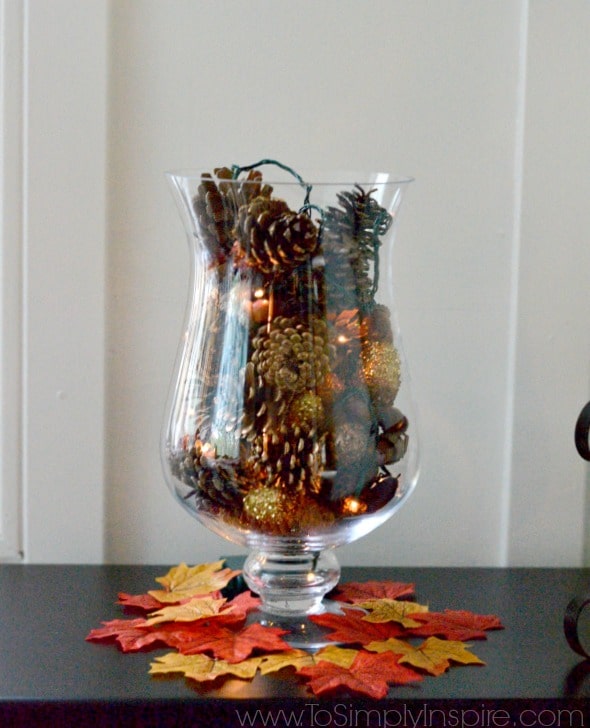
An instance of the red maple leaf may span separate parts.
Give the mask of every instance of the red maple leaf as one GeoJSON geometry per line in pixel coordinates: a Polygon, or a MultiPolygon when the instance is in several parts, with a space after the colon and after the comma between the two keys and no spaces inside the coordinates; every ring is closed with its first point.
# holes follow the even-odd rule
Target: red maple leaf
{"type": "Polygon", "coordinates": [[[296,673],[310,679],[309,686],[315,695],[321,695],[343,688],[347,688],[356,693],[360,693],[376,699],[382,699],[388,694],[388,684],[404,684],[409,682],[422,680],[422,676],[411,669],[399,664],[399,657],[390,652],[385,652],[377,654],[361,650],[354,659],[352,665],[348,668],[323,660],[312,666],[302,668],[296,673]]]}
{"type": "Polygon", "coordinates": [[[164,605],[149,594],[132,595],[122,592],[118,593],[118,599],[117,604],[123,605],[126,608],[136,609],[147,612],[159,609],[164,605]]]}
{"type": "Polygon", "coordinates": [[[91,630],[86,639],[88,641],[99,641],[116,642],[123,652],[137,651],[138,650],[160,640],[160,637],[156,630],[151,630],[146,625],[146,620],[142,618],[132,620],[124,619],[117,619],[102,623],[103,627],[91,630]]]}
{"type": "Polygon", "coordinates": [[[268,652],[282,651],[291,649],[289,644],[280,639],[281,635],[287,634],[288,630],[272,627],[266,627],[256,623],[236,631],[212,623],[210,626],[194,631],[192,635],[186,634],[175,645],[180,652],[187,655],[211,651],[216,658],[225,660],[230,663],[238,663],[249,657],[251,653],[258,649],[268,652]]]}
{"type": "Polygon", "coordinates": [[[131,619],[116,619],[108,622],[104,622],[102,627],[91,630],[85,640],[93,642],[115,642],[123,652],[134,652],[163,644],[173,647],[178,647],[192,640],[194,634],[203,631],[210,633],[212,625],[239,628],[244,624],[246,617],[245,613],[237,613],[229,612],[214,615],[207,619],[190,622],[170,622],[162,623],[150,626],[144,618],[131,619]]]}
{"type": "Polygon", "coordinates": [[[339,585],[330,597],[338,601],[353,603],[357,603],[366,601],[370,599],[380,598],[397,599],[414,596],[415,590],[415,585],[411,583],[406,583],[390,581],[368,581],[366,582],[350,582],[339,585]]]}
{"type": "Polygon", "coordinates": [[[334,631],[327,635],[329,640],[350,644],[366,644],[372,641],[384,641],[391,637],[398,637],[405,633],[404,628],[397,622],[374,623],[362,619],[365,613],[352,609],[344,609],[342,614],[327,613],[309,616],[311,620],[318,625],[330,628],[334,631]]]}
{"type": "Polygon", "coordinates": [[[498,617],[494,615],[478,615],[468,611],[460,610],[446,610],[442,612],[431,612],[408,614],[409,618],[422,623],[421,627],[413,627],[408,630],[412,635],[421,636],[438,636],[451,640],[464,641],[474,639],[486,639],[485,630],[503,629],[503,625],[498,617]]]}
{"type": "Polygon", "coordinates": [[[233,613],[246,615],[255,610],[260,606],[261,601],[259,597],[254,597],[250,591],[246,591],[239,594],[230,601],[225,604],[226,608],[231,608],[233,613]]]}

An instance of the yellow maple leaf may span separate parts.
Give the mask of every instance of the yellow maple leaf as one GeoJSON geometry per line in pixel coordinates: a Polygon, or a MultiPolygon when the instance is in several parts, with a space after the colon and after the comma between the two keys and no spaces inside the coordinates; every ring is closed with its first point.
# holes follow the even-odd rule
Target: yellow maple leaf
{"type": "Polygon", "coordinates": [[[485,664],[479,658],[468,650],[466,644],[460,641],[444,640],[434,637],[430,637],[417,647],[412,645],[405,641],[393,638],[383,641],[374,641],[365,646],[368,651],[379,652],[390,651],[400,656],[399,663],[405,663],[436,676],[441,674],[449,668],[452,661],[464,664],[485,664]]]}
{"type": "Polygon", "coordinates": [[[313,656],[304,650],[296,649],[280,652],[273,654],[264,655],[260,664],[260,672],[264,675],[269,673],[278,671],[286,667],[292,666],[298,670],[303,667],[315,665],[313,656]]]}
{"type": "MultiPolygon", "coordinates": [[[[190,622],[219,615],[226,600],[225,598],[217,599],[206,597],[196,597],[182,604],[165,607],[151,613],[145,624],[149,626],[164,622],[190,622]]],[[[230,607],[224,613],[232,611],[230,607]]]]}
{"type": "Polygon", "coordinates": [[[233,570],[229,568],[223,568],[224,560],[201,564],[191,567],[184,563],[170,569],[166,575],[156,578],[156,581],[164,586],[165,590],[149,590],[149,594],[162,603],[176,603],[194,596],[205,595],[224,588],[231,579],[241,573],[239,570],[233,570]]]}
{"type": "Polygon", "coordinates": [[[421,624],[415,620],[410,619],[407,615],[414,613],[423,613],[429,611],[427,606],[407,601],[383,598],[369,600],[356,605],[369,610],[369,614],[362,618],[366,621],[377,623],[382,623],[393,621],[400,623],[405,627],[417,627],[421,624]]]}
{"type": "Polygon", "coordinates": [[[155,662],[151,663],[149,673],[153,675],[161,674],[182,673],[186,677],[201,682],[214,680],[221,676],[230,674],[243,679],[253,679],[262,658],[258,657],[249,658],[239,663],[230,663],[224,660],[215,659],[203,654],[187,655],[172,652],[156,658],[155,662]]]}
{"type": "Polygon", "coordinates": [[[359,651],[351,648],[341,648],[335,645],[330,645],[321,649],[313,655],[316,664],[322,660],[331,662],[347,669],[351,666],[359,651]]]}

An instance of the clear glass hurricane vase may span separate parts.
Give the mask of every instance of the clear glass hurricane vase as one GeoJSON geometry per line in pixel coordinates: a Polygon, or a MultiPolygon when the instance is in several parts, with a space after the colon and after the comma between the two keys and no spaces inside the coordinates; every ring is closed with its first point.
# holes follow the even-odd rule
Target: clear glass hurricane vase
{"type": "Polygon", "coordinates": [[[248,586],[261,597],[264,612],[281,615],[304,615],[323,610],[322,598],[338,583],[340,571],[333,549],[366,535],[393,515],[414,488],[418,473],[416,425],[407,368],[393,304],[392,241],[402,197],[411,179],[395,179],[385,174],[299,175],[278,164],[270,177],[259,170],[260,166],[168,174],[189,240],[190,287],[184,326],[163,427],[161,453],[167,482],[178,501],[212,531],[250,550],[243,571],[248,586]]]}

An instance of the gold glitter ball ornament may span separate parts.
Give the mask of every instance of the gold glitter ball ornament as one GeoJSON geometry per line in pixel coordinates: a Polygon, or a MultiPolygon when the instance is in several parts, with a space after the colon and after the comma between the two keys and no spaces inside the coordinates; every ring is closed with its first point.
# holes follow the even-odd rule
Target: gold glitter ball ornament
{"type": "Polygon", "coordinates": [[[260,487],[251,491],[244,497],[243,506],[244,513],[248,519],[255,523],[267,527],[270,531],[281,530],[285,523],[286,514],[285,509],[285,497],[283,492],[277,488],[269,487],[260,487]]]}
{"type": "Polygon", "coordinates": [[[249,492],[245,497],[243,503],[243,512],[247,522],[267,534],[282,535],[290,535],[299,534],[312,528],[328,525],[334,520],[334,513],[303,493],[292,493],[279,487],[267,486],[261,486],[249,492]]]}
{"type": "Polygon", "coordinates": [[[290,427],[300,427],[304,432],[308,432],[313,429],[321,426],[324,418],[324,407],[321,397],[311,391],[306,391],[294,399],[291,404],[288,412],[287,421],[290,427]]]}
{"type": "Polygon", "coordinates": [[[401,361],[397,350],[393,344],[388,342],[371,342],[364,347],[361,354],[362,364],[362,373],[372,398],[379,401],[389,400],[393,401],[398,393],[401,381],[401,361]]]}

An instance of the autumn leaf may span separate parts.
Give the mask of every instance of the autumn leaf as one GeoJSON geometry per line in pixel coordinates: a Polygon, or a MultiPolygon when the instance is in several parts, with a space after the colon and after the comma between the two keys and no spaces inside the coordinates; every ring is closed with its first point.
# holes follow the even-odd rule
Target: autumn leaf
{"type": "Polygon", "coordinates": [[[442,612],[432,612],[409,615],[420,623],[420,627],[411,627],[409,631],[412,635],[421,636],[437,636],[444,637],[449,640],[467,641],[473,639],[486,639],[486,630],[504,629],[499,617],[492,615],[478,615],[468,611],[460,610],[446,610],[442,612]]]}
{"type": "Polygon", "coordinates": [[[193,634],[192,639],[186,641],[179,645],[180,651],[184,654],[193,654],[211,651],[216,658],[223,659],[231,663],[236,663],[244,660],[249,657],[254,650],[264,650],[268,652],[287,650],[291,647],[284,641],[279,638],[289,631],[274,627],[266,627],[256,623],[248,626],[238,631],[234,631],[211,623],[204,629],[193,634]]]}
{"type": "Polygon", "coordinates": [[[463,664],[484,664],[478,657],[469,651],[464,643],[459,641],[441,640],[435,637],[430,637],[417,647],[399,639],[390,639],[386,641],[369,643],[366,647],[367,650],[380,653],[390,651],[400,656],[399,663],[405,663],[436,676],[445,672],[450,667],[451,661],[463,664]]]}
{"type": "Polygon", "coordinates": [[[262,658],[258,657],[250,658],[239,663],[231,663],[213,658],[203,654],[189,655],[184,655],[173,652],[156,658],[155,662],[151,663],[149,673],[153,675],[158,675],[176,673],[181,673],[186,677],[201,682],[211,681],[221,676],[230,675],[244,679],[252,679],[255,675],[262,658]]]}
{"type": "Polygon", "coordinates": [[[391,581],[377,581],[374,580],[365,582],[349,582],[339,585],[329,597],[335,600],[345,602],[354,603],[354,604],[372,599],[399,599],[403,597],[412,597],[415,592],[415,585],[412,583],[406,583],[391,581]]]}
{"type": "MultiPolygon", "coordinates": [[[[260,608],[260,599],[248,591],[242,591],[231,600],[223,599],[221,591],[240,572],[223,567],[224,560],[189,567],[184,562],[156,580],[164,587],[144,594],[118,593],[118,603],[126,610],[139,610],[142,618],[112,620],[91,631],[86,638],[90,642],[115,643],[124,653],[164,646],[177,650],[154,660],[150,668],[151,675],[180,674],[199,682],[213,681],[226,675],[251,680],[259,669],[263,676],[290,667],[309,682],[310,689],[318,696],[342,689],[380,699],[387,694],[389,685],[421,680],[424,673],[435,676],[441,675],[453,664],[485,664],[467,648],[465,640],[485,638],[488,630],[504,628],[495,615],[479,615],[466,611],[429,612],[427,607],[407,600],[414,595],[414,584],[389,581],[350,582],[340,585],[331,595],[335,600],[352,603],[356,608],[342,608],[342,613],[326,612],[309,618],[327,631],[327,639],[334,643],[312,654],[291,648],[283,639],[284,630],[264,626],[255,622],[246,627],[247,615],[260,608]],[[420,637],[426,638],[419,646],[400,638],[420,637]]],[[[244,587],[235,581],[233,593],[244,587]]]]}
{"type": "Polygon", "coordinates": [[[293,649],[273,655],[264,656],[260,668],[261,674],[265,674],[276,671],[288,666],[293,666],[298,670],[304,667],[316,664],[320,661],[327,661],[349,669],[359,651],[355,649],[345,648],[341,648],[334,645],[329,645],[312,654],[303,650],[293,649]]]}
{"type": "Polygon", "coordinates": [[[118,599],[117,603],[127,608],[137,609],[142,611],[149,612],[162,607],[162,603],[149,594],[132,595],[122,592],[118,594],[118,599]]]}
{"type": "MultiPolygon", "coordinates": [[[[127,619],[118,619],[102,622],[102,627],[91,630],[87,636],[85,641],[96,642],[116,642],[124,652],[131,651],[138,648],[133,647],[135,640],[146,637],[146,620],[141,618],[131,620],[127,619]]],[[[153,641],[158,638],[152,638],[153,641]]]]}
{"type": "Polygon", "coordinates": [[[155,627],[150,627],[145,619],[137,619],[133,620],[113,620],[109,622],[103,622],[103,627],[91,630],[85,640],[93,642],[115,642],[123,652],[135,652],[150,647],[154,647],[164,644],[171,647],[175,647],[191,639],[191,634],[195,629],[195,623],[178,623],[172,622],[159,625],[155,627]]]}
{"type": "Polygon", "coordinates": [[[151,626],[163,622],[175,621],[186,622],[191,622],[196,620],[209,618],[220,614],[221,610],[226,602],[225,598],[217,599],[205,597],[196,597],[186,602],[181,604],[161,608],[150,614],[150,618],[146,620],[146,625],[151,626]]]}
{"type": "Polygon", "coordinates": [[[351,644],[364,644],[376,640],[385,640],[391,637],[397,637],[404,634],[404,629],[398,624],[394,622],[380,623],[372,623],[365,620],[364,613],[354,609],[344,609],[342,614],[327,613],[309,616],[310,620],[319,625],[333,630],[328,636],[329,640],[351,644]]]}
{"type": "Polygon", "coordinates": [[[300,669],[297,674],[309,679],[309,687],[317,696],[332,692],[342,688],[377,699],[387,696],[389,684],[404,684],[409,682],[422,680],[421,676],[414,671],[399,664],[399,658],[391,652],[375,654],[360,650],[349,668],[324,660],[318,661],[315,665],[300,669]]]}
{"type": "Polygon", "coordinates": [[[314,654],[314,660],[316,663],[321,660],[324,660],[348,668],[351,666],[359,651],[351,648],[342,648],[335,645],[330,645],[320,649],[317,653],[314,654]]]}
{"type": "Polygon", "coordinates": [[[227,602],[227,608],[232,610],[233,613],[246,615],[259,608],[261,601],[259,597],[255,597],[250,591],[245,591],[234,597],[234,598],[227,602]]]}
{"type": "Polygon", "coordinates": [[[260,664],[260,671],[263,676],[270,673],[279,671],[287,667],[293,667],[298,670],[304,667],[315,664],[314,656],[304,650],[296,649],[291,649],[269,655],[264,655],[260,664]]]}
{"type": "Polygon", "coordinates": [[[184,562],[173,568],[164,576],[156,578],[156,581],[164,586],[165,590],[149,590],[149,594],[160,602],[171,604],[180,602],[201,595],[208,595],[224,588],[230,580],[242,572],[223,567],[224,561],[220,560],[215,562],[200,564],[189,568],[184,562]]]}
{"type": "Polygon", "coordinates": [[[363,619],[370,622],[381,623],[393,621],[398,622],[405,627],[419,627],[420,623],[409,617],[409,614],[413,615],[419,612],[428,612],[428,607],[416,603],[385,598],[383,599],[374,599],[363,602],[357,605],[371,611],[363,619]]]}

